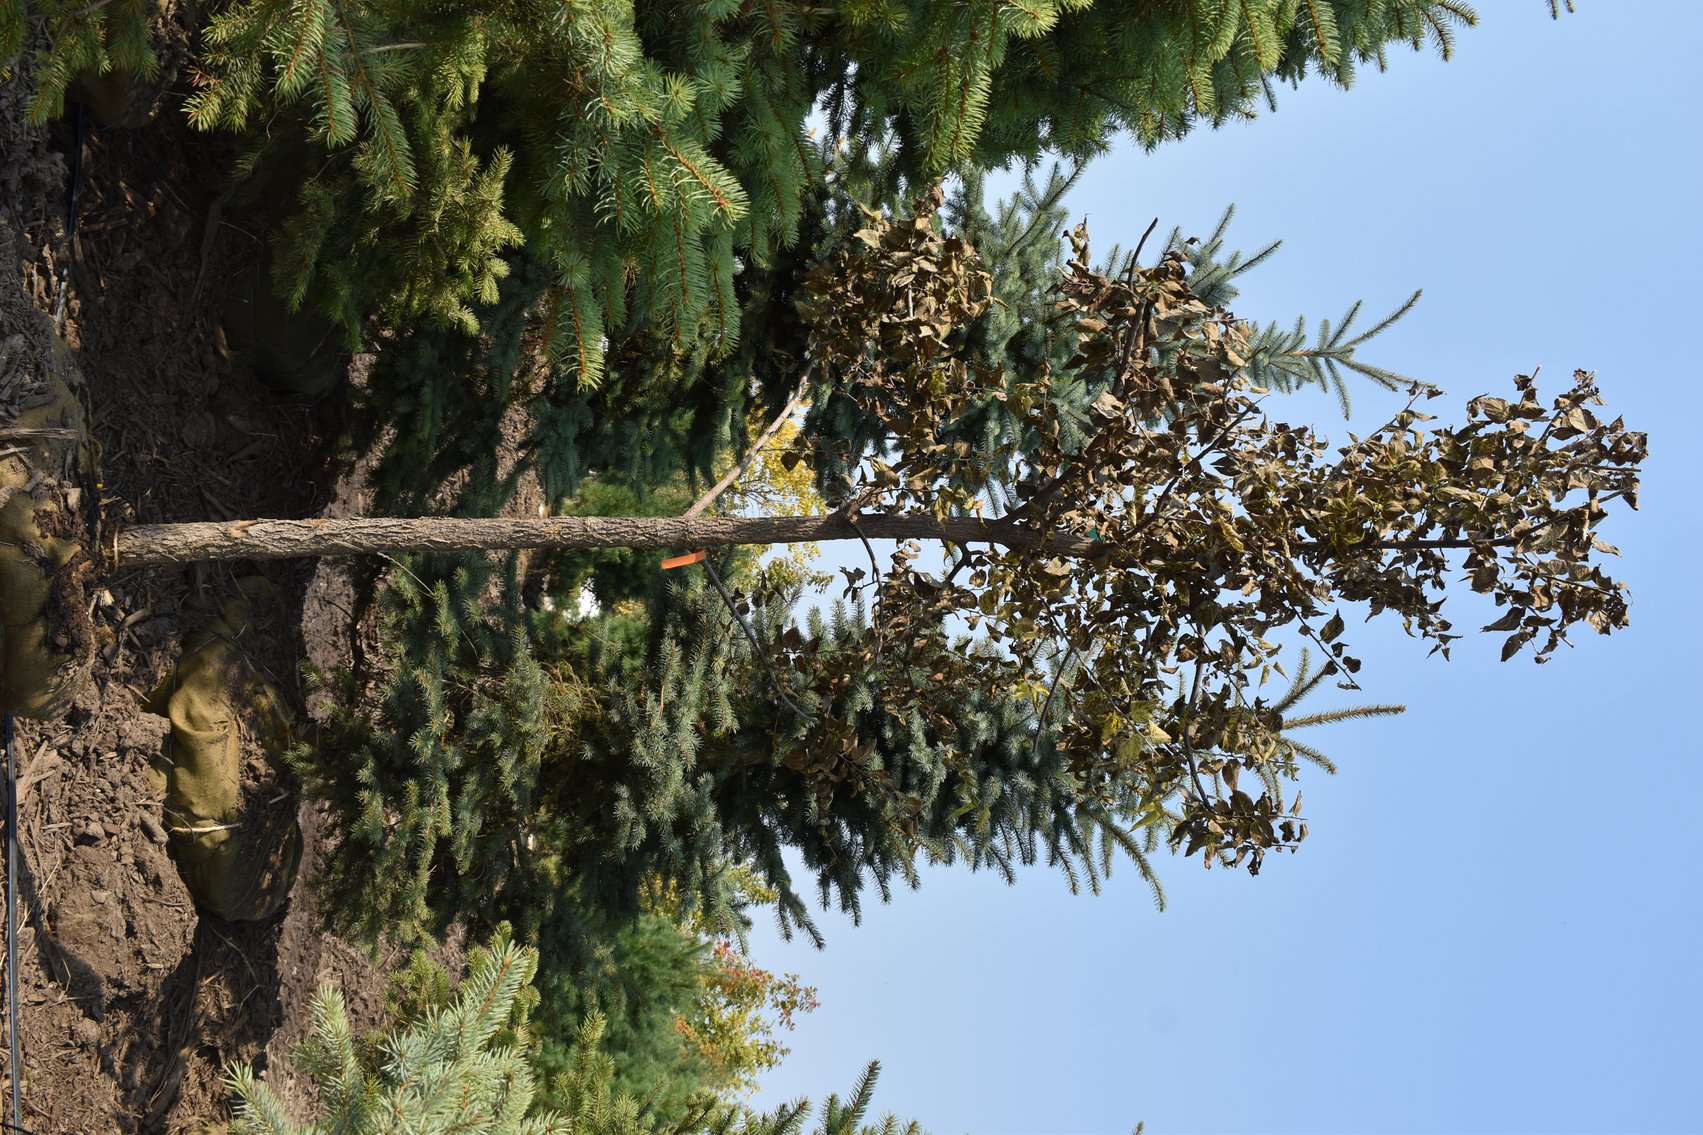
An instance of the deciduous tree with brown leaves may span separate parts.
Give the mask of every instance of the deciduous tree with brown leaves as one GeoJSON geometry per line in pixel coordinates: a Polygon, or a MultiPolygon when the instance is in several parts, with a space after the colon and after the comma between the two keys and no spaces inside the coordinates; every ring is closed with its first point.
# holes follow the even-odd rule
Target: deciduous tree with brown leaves
{"type": "MultiPolygon", "coordinates": [[[[479,721],[480,687],[432,686],[425,718],[393,702],[347,718],[303,772],[349,814],[330,874],[362,921],[426,927],[521,879],[605,901],[655,876],[706,888],[719,861],[752,861],[782,893],[782,912],[809,926],[779,850],[800,848],[824,892],[853,907],[862,882],[910,876],[919,855],[1010,868],[1043,855],[1095,882],[1120,847],[1146,871],[1159,840],[1214,862],[1249,866],[1304,839],[1307,823],[1282,789],[1314,750],[1293,738],[1293,698],[1266,685],[1302,645],[1319,652],[1323,670],[1288,675],[1308,690],[1328,676],[1351,688],[1362,663],[1345,640],[1347,611],[1390,616],[1446,654],[1458,634],[1444,612],[1451,576],[1505,610],[1486,630],[1544,661],[1580,623],[1603,634],[1627,623],[1625,587],[1604,572],[1601,525],[1612,502],[1635,504],[1645,437],[1601,416],[1595,378],[1582,371],[1546,402],[1532,376],[1515,377],[1509,397],[1473,398],[1463,425],[1442,426],[1418,408],[1438,392],[1416,386],[1409,403],[1371,434],[1335,448],[1310,428],[1273,421],[1266,391],[1254,384],[1250,327],[1194,293],[1182,248],[1113,275],[1092,266],[1086,229],[1076,228],[1054,303],[1078,342],[1066,367],[1019,375],[979,364],[958,339],[989,302],[988,276],[962,238],[937,231],[938,191],[901,222],[871,213],[848,249],[808,277],[809,365],[817,401],[847,400],[874,425],[856,451],[829,452],[843,437],[808,439],[786,457],[855,473],[828,486],[829,516],[313,521],[142,527],[118,535],[120,561],[513,547],[697,547],[899,538],[889,566],[845,573],[866,614],[792,622],[793,595],[756,586],[734,596],[706,563],[720,598],[690,588],[658,615],[663,644],[648,668],[621,683],[563,679],[540,668],[517,640],[463,661],[508,686],[509,713],[534,716],[527,747],[502,755],[503,806],[472,798],[476,746],[438,788],[445,805],[410,829],[393,791],[420,792],[411,746],[479,721]],[[1011,424],[986,445],[966,442],[962,425],[997,405],[1011,424]],[[556,824],[548,867],[526,862],[526,833],[556,824]],[[921,567],[922,542],[946,549],[944,569],[921,567]],[[390,759],[381,738],[409,738],[390,759]]],[[[454,607],[452,585],[415,600],[454,607]]]]}

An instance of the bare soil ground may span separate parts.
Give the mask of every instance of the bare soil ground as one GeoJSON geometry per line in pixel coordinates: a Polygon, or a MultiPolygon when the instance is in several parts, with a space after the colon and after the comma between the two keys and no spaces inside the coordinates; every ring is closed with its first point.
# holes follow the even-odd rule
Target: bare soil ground
{"type": "MultiPolygon", "coordinates": [[[[325,981],[342,986],[358,1031],[378,1024],[387,965],[318,930],[311,893],[321,826],[310,808],[300,814],[307,841],[301,874],[285,913],[259,925],[224,922],[198,913],[165,851],[159,797],[147,773],[167,729],[140,701],[175,665],[182,640],[216,613],[233,577],[257,570],[241,564],[166,571],[121,570],[95,583],[95,678],[62,721],[17,723],[20,814],[19,934],[21,1019],[23,1122],[33,1132],[201,1132],[228,1119],[224,1074],[230,1061],[254,1062],[289,1104],[303,1103],[307,1091],[285,1059],[305,1034],[309,997],[325,981]]],[[[54,311],[62,274],[68,283],[62,333],[78,353],[92,433],[101,448],[101,506],[108,523],[302,516],[359,510],[360,493],[325,454],[337,423],[330,405],[272,393],[224,343],[216,325],[226,290],[258,253],[263,222],[226,197],[227,143],[188,131],[175,94],[152,124],[137,130],[86,130],[75,237],[67,241],[68,160],[76,139],[70,122],[35,129],[24,124],[27,65],[0,89],[0,316],[54,311]]],[[[259,567],[284,596],[268,668],[300,713],[299,658],[336,662],[347,627],[339,578],[301,563],[259,567]]]]}

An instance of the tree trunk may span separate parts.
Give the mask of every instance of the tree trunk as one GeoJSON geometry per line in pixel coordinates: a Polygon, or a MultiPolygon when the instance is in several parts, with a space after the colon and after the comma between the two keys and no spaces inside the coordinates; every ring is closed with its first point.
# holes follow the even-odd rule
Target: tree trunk
{"type": "MultiPolygon", "coordinates": [[[[143,525],[120,531],[111,542],[115,566],[163,566],[209,560],[262,560],[328,556],[548,548],[647,548],[680,549],[873,539],[911,539],[1020,548],[1043,546],[1055,556],[1086,559],[1108,551],[1098,540],[1044,533],[1010,518],[991,520],[955,516],[943,520],[916,514],[847,516],[838,512],[823,516],[719,517],[654,517],[598,516],[531,519],[427,517],[228,521],[143,525]]],[[[1498,534],[1447,538],[1403,538],[1357,542],[1350,550],[1355,553],[1432,549],[1461,549],[1516,546],[1521,538],[1498,534]]],[[[1327,541],[1291,541],[1290,554],[1329,550],[1327,541]]]]}
{"type": "MultiPolygon", "coordinates": [[[[541,519],[432,518],[383,518],[263,520],[145,525],[120,531],[112,544],[118,566],[157,566],[223,559],[281,559],[298,557],[539,548],[696,548],[870,539],[937,540],[960,544],[991,543],[1011,547],[1039,545],[1040,534],[1006,521],[912,515],[873,515],[851,520],[841,513],[824,516],[728,517],[565,517],[541,519]]],[[[1084,555],[1094,549],[1093,541],[1057,537],[1049,543],[1061,555],[1084,555]]]]}

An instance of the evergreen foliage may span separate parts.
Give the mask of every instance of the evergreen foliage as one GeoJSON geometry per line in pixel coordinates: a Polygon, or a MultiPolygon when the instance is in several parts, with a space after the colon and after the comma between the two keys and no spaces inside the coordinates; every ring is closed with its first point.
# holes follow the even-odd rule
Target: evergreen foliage
{"type": "Polygon", "coordinates": [[[653,1125],[666,1129],[698,1111],[707,1097],[731,1103],[755,1087],[760,1073],[776,1066],[787,1051],[776,1031],[792,1028],[794,1015],[815,1009],[814,992],[791,975],[775,975],[756,966],[731,939],[706,935],[699,920],[682,916],[677,903],[653,895],[642,914],[613,933],[575,980],[558,973],[541,979],[542,1002],[537,1016],[540,1040],[535,1060],[547,1103],[569,1111],[569,1102],[558,1095],[560,1074],[578,1062],[583,1022],[596,1015],[604,1022],[598,1048],[610,1060],[613,1087],[640,1102],[642,1114],[653,1125]]]}
{"type": "MultiPolygon", "coordinates": [[[[1352,402],[1344,371],[1369,380],[1388,391],[1415,385],[1415,380],[1357,358],[1356,349],[1384,331],[1414,308],[1422,293],[1416,290],[1406,301],[1366,330],[1347,336],[1363,305],[1357,300],[1333,328],[1328,319],[1321,319],[1313,346],[1307,346],[1305,318],[1300,316],[1286,332],[1275,321],[1251,332],[1248,373],[1254,384],[1286,392],[1311,383],[1336,393],[1346,419],[1352,402]]],[[[1234,280],[1268,260],[1282,245],[1275,240],[1249,258],[1234,250],[1226,256],[1223,243],[1235,210],[1233,206],[1225,211],[1209,239],[1186,240],[1181,229],[1173,229],[1165,249],[1185,256],[1190,266],[1190,288],[1207,304],[1228,308],[1240,293],[1234,280]]],[[[1114,248],[1111,274],[1126,273],[1136,267],[1133,256],[1121,264],[1114,248]]]]}
{"type": "Polygon", "coordinates": [[[887,896],[895,880],[913,881],[915,853],[1009,871],[1040,856],[1080,872],[1096,887],[1100,872],[1086,845],[1110,816],[1073,798],[1058,778],[1057,754],[1033,745],[1026,702],[939,689],[925,718],[892,713],[878,674],[856,672],[867,625],[850,610],[813,618],[803,631],[786,623],[784,599],[753,613],[760,636],[781,640],[803,679],[822,688],[803,695],[807,714],[833,708],[835,725],[816,725],[775,698],[720,601],[703,587],[681,587],[661,598],[647,661],[636,671],[612,657],[586,682],[562,659],[542,667],[499,605],[472,607],[486,583],[467,562],[434,577],[428,562],[405,569],[388,597],[389,654],[399,664],[375,710],[346,695],[317,747],[296,750],[296,767],[311,791],[328,798],[344,840],[328,854],[320,891],[339,926],[370,941],[387,932],[407,941],[434,935],[456,917],[512,921],[525,940],[550,943],[546,957],[573,977],[609,927],[640,915],[645,889],[659,879],[677,887],[714,933],[736,932],[741,920],[725,874],[729,863],[749,863],[775,891],[783,924],[816,931],[782,856],[788,846],[800,851],[821,892],[855,913],[867,881],[887,896]],[[956,782],[946,771],[959,752],[968,752],[976,777],[956,782]],[[488,749],[506,736],[504,755],[488,749]]]}
{"type": "MultiPolygon", "coordinates": [[[[572,496],[583,473],[603,469],[643,487],[684,468],[703,474],[721,450],[737,446],[749,399],[773,410],[794,386],[804,347],[794,310],[799,273],[857,224],[850,200],[891,208],[947,172],[968,176],[1053,153],[1077,163],[1102,151],[1114,134],[1129,130],[1148,145],[1253,112],[1274,87],[1314,72],[1343,85],[1396,44],[1449,51],[1454,31],[1474,18],[1459,0],[1175,0],[1162,4],[927,2],[818,4],[596,0],[427,9],[403,0],[239,0],[210,12],[188,112],[199,127],[248,131],[261,196],[287,204],[271,257],[279,293],[331,315],[352,343],[367,336],[369,317],[402,337],[383,349],[371,401],[397,438],[393,464],[412,471],[489,451],[484,398],[467,397],[465,363],[433,372],[433,362],[469,351],[444,339],[481,329],[493,395],[525,404],[531,430],[523,460],[540,468],[553,506],[572,496]],[[808,115],[825,108],[831,131],[819,146],[809,138],[808,115]]],[[[53,65],[41,97],[53,101],[57,71],[103,70],[140,43],[129,4],[78,6],[40,0],[53,65]]],[[[19,29],[25,0],[0,0],[19,29]]]]}
{"type": "MultiPolygon", "coordinates": [[[[399,978],[394,1027],[381,1037],[361,1043],[352,1035],[341,994],[328,985],[319,992],[313,1006],[313,1035],[296,1055],[317,1088],[319,1120],[298,1123],[248,1065],[233,1066],[227,1084],[235,1098],[233,1135],[546,1135],[802,1135],[811,1110],[803,1100],[764,1114],[706,1095],[677,1117],[662,1121],[622,1087],[614,1059],[605,1051],[605,1018],[593,1011],[573,1031],[572,1056],[556,1074],[552,1095],[560,1110],[538,1105],[533,1071],[540,1033],[528,1020],[538,996],[529,985],[537,964],[537,951],[518,946],[502,927],[488,945],[470,950],[467,974],[456,984],[443,969],[418,957],[399,978]]],[[[813,1135],[923,1135],[919,1126],[887,1117],[875,1126],[864,1125],[880,1068],[871,1062],[845,1100],[830,1094],[813,1135]]]]}
{"type": "Polygon", "coordinates": [[[528,1061],[527,1012],[536,995],[529,989],[537,956],[500,933],[489,948],[471,951],[468,974],[449,1003],[429,1009],[381,1040],[375,1059],[363,1055],[351,1031],[341,994],[332,987],[321,988],[312,1009],[313,1036],[298,1056],[317,1087],[323,1122],[295,1123],[269,1088],[246,1065],[233,1068],[228,1083],[237,1100],[234,1131],[239,1135],[372,1135],[401,1132],[483,1135],[545,1135],[576,1130],[568,1118],[548,1112],[530,1115],[535,1087],[528,1061]]]}
{"type": "MultiPolygon", "coordinates": [[[[579,697],[575,683],[546,675],[530,649],[516,607],[483,605],[491,573],[470,561],[433,575],[403,563],[393,578],[385,644],[394,670],[383,693],[381,714],[394,731],[350,735],[348,715],[361,698],[352,676],[343,676],[337,712],[318,746],[295,751],[293,759],[309,784],[323,784],[344,828],[344,846],[363,848],[361,858],[334,856],[326,863],[320,891],[347,910],[364,939],[373,940],[392,928],[407,942],[425,925],[440,930],[446,920],[432,917],[431,876],[440,858],[460,882],[457,900],[474,910],[512,874],[540,870],[521,855],[545,753],[575,711],[579,697]],[[446,712],[446,701],[453,701],[459,713],[446,712]]],[[[532,924],[516,920],[524,933],[532,924]]]]}
{"type": "Polygon", "coordinates": [[[45,31],[35,62],[35,90],[28,110],[32,123],[43,123],[63,113],[68,90],[81,74],[103,75],[115,71],[127,71],[144,79],[152,79],[160,72],[160,62],[155,50],[155,22],[165,6],[157,0],[109,0],[93,4],[70,0],[0,0],[0,81],[10,77],[10,62],[29,39],[32,23],[45,31]]]}
{"type": "Polygon", "coordinates": [[[896,173],[915,182],[964,167],[991,168],[1048,151],[1086,157],[1123,129],[1149,144],[1250,111],[1272,81],[1296,81],[1313,69],[1344,85],[1394,43],[1433,43],[1446,54],[1472,11],[1454,0],[1383,0],[1379,3],[1197,0],[1135,9],[1062,0],[1013,7],[986,3],[801,5],[567,3],[551,10],[520,2],[430,13],[408,4],[247,0],[215,13],[204,36],[209,76],[189,108],[198,125],[242,128],[264,113],[318,157],[302,204],[326,238],[284,270],[294,297],[323,269],[325,290],[336,296],[383,245],[442,243],[440,265],[459,271],[461,296],[416,291],[425,275],[387,265],[386,310],[468,321],[467,296],[490,297],[501,248],[517,234],[499,219],[512,212],[533,256],[553,272],[549,342],[578,382],[596,383],[605,363],[601,342],[640,322],[685,350],[725,351],[738,336],[734,255],[761,265],[798,236],[807,189],[823,171],[805,136],[805,115],[826,98],[836,135],[894,143],[896,173]],[[513,153],[521,156],[512,207],[498,193],[513,153]]]}
{"type": "Polygon", "coordinates": [[[541,1074],[551,1081],[579,1058],[580,1023],[597,1014],[605,1025],[597,1044],[611,1061],[610,1079],[615,1090],[638,1101],[644,1117],[665,1127],[689,1115],[704,1094],[721,1088],[708,1061],[687,1040],[681,1027],[704,992],[707,944],[671,920],[647,911],[619,928],[607,947],[599,950],[578,982],[566,974],[552,975],[551,984],[542,990],[548,1008],[540,1014],[542,1037],[537,1059],[541,1074]]]}

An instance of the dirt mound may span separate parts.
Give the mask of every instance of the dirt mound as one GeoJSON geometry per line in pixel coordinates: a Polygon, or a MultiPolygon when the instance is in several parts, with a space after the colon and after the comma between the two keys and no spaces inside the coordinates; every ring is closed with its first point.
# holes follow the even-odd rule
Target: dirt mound
{"type": "MultiPolygon", "coordinates": [[[[385,971],[317,928],[307,883],[317,861],[318,819],[304,810],[302,875],[279,916],[242,924],[199,914],[169,855],[161,789],[149,779],[169,726],[142,703],[180,661],[189,635],[217,618],[221,600],[252,567],[208,565],[171,572],[121,571],[90,582],[84,609],[93,648],[92,676],[63,716],[18,723],[21,855],[19,938],[22,1067],[23,1123],[38,1132],[199,1132],[228,1118],[222,1070],[233,1059],[271,1066],[285,1100],[301,1101],[306,1087],[276,1064],[305,1034],[309,995],[324,980],[342,985],[361,1030],[378,1023],[385,971]]],[[[28,49],[0,93],[0,303],[38,319],[53,314],[65,280],[61,334],[85,379],[79,398],[101,458],[95,505],[109,524],[318,514],[339,472],[322,456],[337,424],[326,405],[304,397],[276,397],[225,344],[216,326],[226,292],[255,258],[266,221],[227,199],[225,144],[187,131],[178,89],[152,124],[134,132],[89,127],[75,236],[66,233],[66,159],[77,140],[69,121],[36,130],[24,125],[28,49]]],[[[328,653],[318,637],[341,624],[336,581],[323,579],[303,617],[311,565],[273,564],[259,568],[276,592],[284,632],[252,662],[299,712],[298,659],[328,653]]]]}

